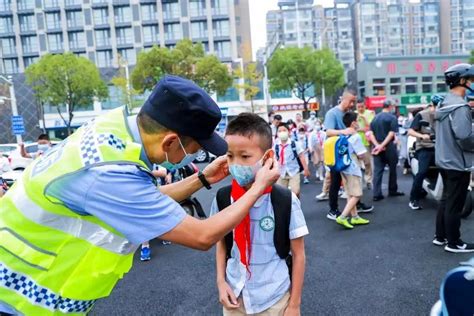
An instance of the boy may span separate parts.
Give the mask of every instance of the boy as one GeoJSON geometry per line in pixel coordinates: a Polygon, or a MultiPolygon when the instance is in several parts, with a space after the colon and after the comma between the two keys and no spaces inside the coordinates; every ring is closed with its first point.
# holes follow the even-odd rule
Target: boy
{"type": "MultiPolygon", "coordinates": [[[[309,234],[298,198],[287,189],[277,185],[266,189],[264,194],[251,209],[248,216],[224,239],[218,242],[216,252],[217,285],[219,292],[219,299],[223,306],[223,315],[241,315],[265,313],[267,315],[300,315],[300,308],[305,266],[304,236],[309,234]],[[282,203],[288,205],[284,209],[274,201],[280,199],[282,195],[289,198],[282,203]],[[286,227],[280,221],[283,217],[287,218],[286,227]],[[291,259],[292,269],[288,267],[286,259],[291,259]],[[286,244],[287,249],[283,249],[282,244],[286,244]],[[288,256],[290,248],[292,256],[288,256]],[[290,282],[290,272],[293,277],[290,282]]],[[[271,130],[267,123],[257,115],[243,112],[228,125],[225,138],[229,146],[227,155],[229,170],[233,178],[232,186],[219,190],[211,208],[212,215],[224,207],[222,197],[226,198],[228,203],[235,201],[252,186],[257,172],[265,160],[273,156],[271,130]]]]}
{"type": "Polygon", "coordinates": [[[343,122],[346,128],[352,128],[355,132],[348,138],[349,146],[349,152],[351,156],[351,163],[349,167],[343,170],[341,174],[345,184],[345,190],[347,197],[347,203],[342,213],[336,218],[336,222],[348,229],[354,228],[354,225],[364,225],[369,223],[369,220],[364,219],[358,215],[357,208],[356,206],[362,195],[362,174],[359,159],[363,159],[366,152],[366,148],[362,142],[360,135],[356,131],[358,130],[357,113],[351,112],[346,112],[343,116],[343,122]],[[349,220],[349,214],[351,217],[349,220]]]}
{"type": "Polygon", "coordinates": [[[304,154],[304,148],[303,150],[298,142],[290,139],[290,129],[288,125],[284,123],[281,123],[278,128],[278,138],[274,147],[276,157],[280,165],[280,170],[281,176],[277,183],[282,186],[291,188],[291,190],[298,198],[300,194],[300,173],[303,169],[305,178],[310,176],[310,175],[304,154]]]}
{"type": "MultiPolygon", "coordinates": [[[[304,150],[304,156],[306,164],[307,165],[309,165],[310,158],[309,137],[306,131],[306,125],[302,123],[298,127],[298,142],[303,150],[304,150]]],[[[309,184],[309,178],[305,175],[304,178],[303,183],[305,184],[309,184]]]]}

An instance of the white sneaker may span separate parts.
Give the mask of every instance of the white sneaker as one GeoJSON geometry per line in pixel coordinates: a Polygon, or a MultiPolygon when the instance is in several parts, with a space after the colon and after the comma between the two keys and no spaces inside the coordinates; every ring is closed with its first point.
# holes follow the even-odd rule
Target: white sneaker
{"type": "Polygon", "coordinates": [[[340,198],[345,199],[347,199],[347,195],[345,191],[344,190],[340,196],[340,198]]]}
{"type": "Polygon", "coordinates": [[[329,194],[324,192],[321,193],[315,197],[316,199],[320,201],[327,200],[329,199],[329,194]]]}
{"type": "Polygon", "coordinates": [[[320,181],[324,181],[324,176],[320,175],[319,178],[320,181]]]}

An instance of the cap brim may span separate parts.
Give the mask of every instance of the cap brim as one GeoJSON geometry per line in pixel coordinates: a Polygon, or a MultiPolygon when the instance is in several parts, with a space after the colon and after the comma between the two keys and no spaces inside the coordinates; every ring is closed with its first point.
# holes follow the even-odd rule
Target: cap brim
{"type": "Polygon", "coordinates": [[[215,132],[214,132],[210,138],[196,140],[205,150],[217,156],[221,156],[227,153],[228,147],[226,141],[220,136],[215,132]]]}

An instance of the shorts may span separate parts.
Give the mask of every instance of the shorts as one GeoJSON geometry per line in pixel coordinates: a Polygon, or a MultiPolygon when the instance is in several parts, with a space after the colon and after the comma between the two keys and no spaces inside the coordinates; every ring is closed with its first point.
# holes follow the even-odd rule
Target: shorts
{"type": "MultiPolygon", "coordinates": [[[[283,316],[286,309],[289,303],[290,295],[288,291],[279,301],[269,308],[259,313],[253,314],[251,315],[258,316],[283,316]]],[[[224,307],[223,310],[223,316],[229,316],[248,315],[245,310],[244,304],[241,295],[238,299],[240,306],[238,309],[229,310],[224,307]]]]}
{"type": "Polygon", "coordinates": [[[300,192],[300,181],[301,183],[300,173],[297,173],[297,174],[292,177],[291,177],[287,174],[284,176],[279,178],[277,182],[280,185],[287,188],[290,187],[292,192],[298,195],[300,192]]]}
{"type": "Polygon", "coordinates": [[[344,188],[346,193],[348,197],[360,197],[363,195],[362,188],[362,178],[357,176],[345,174],[344,172],[341,173],[344,183],[344,188]]]}

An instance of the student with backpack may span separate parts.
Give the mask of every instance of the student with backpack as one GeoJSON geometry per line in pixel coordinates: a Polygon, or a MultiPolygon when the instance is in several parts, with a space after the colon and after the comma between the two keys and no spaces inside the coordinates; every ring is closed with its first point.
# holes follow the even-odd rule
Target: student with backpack
{"type": "MultiPolygon", "coordinates": [[[[298,127],[298,141],[301,147],[303,148],[306,165],[308,166],[311,159],[310,158],[309,136],[306,131],[306,125],[302,122],[298,127]]],[[[305,184],[309,184],[309,177],[305,176],[304,175],[303,183],[305,184]]]]}
{"type": "MultiPolygon", "coordinates": [[[[236,228],[217,244],[216,253],[217,284],[224,315],[246,315],[250,314],[273,315],[300,315],[300,308],[305,266],[304,236],[309,233],[298,198],[289,190],[278,185],[266,188],[264,195],[254,204],[247,216],[236,228]]],[[[273,157],[271,129],[265,121],[257,115],[243,112],[228,125],[225,138],[228,144],[228,152],[227,156],[230,173],[233,179],[232,185],[220,189],[212,205],[211,213],[215,214],[237,200],[253,185],[256,174],[266,159],[273,157]]]]}
{"type": "Polygon", "coordinates": [[[289,188],[299,197],[300,193],[300,173],[303,172],[305,177],[309,177],[310,175],[306,160],[304,156],[305,152],[298,142],[290,138],[290,129],[287,124],[281,123],[278,128],[278,138],[275,143],[274,149],[276,157],[280,165],[280,177],[276,184],[289,188]]]}
{"type": "Polygon", "coordinates": [[[357,210],[357,204],[363,194],[361,162],[359,159],[362,159],[367,151],[360,136],[356,131],[358,130],[357,113],[351,112],[346,112],[343,117],[343,121],[346,127],[354,129],[354,133],[349,136],[340,136],[341,140],[336,148],[336,152],[342,156],[342,163],[336,163],[334,167],[338,167],[340,171],[345,184],[345,190],[347,197],[347,202],[345,207],[341,214],[336,219],[337,223],[348,229],[354,228],[354,225],[362,225],[369,224],[369,221],[359,216],[357,210]]]}

